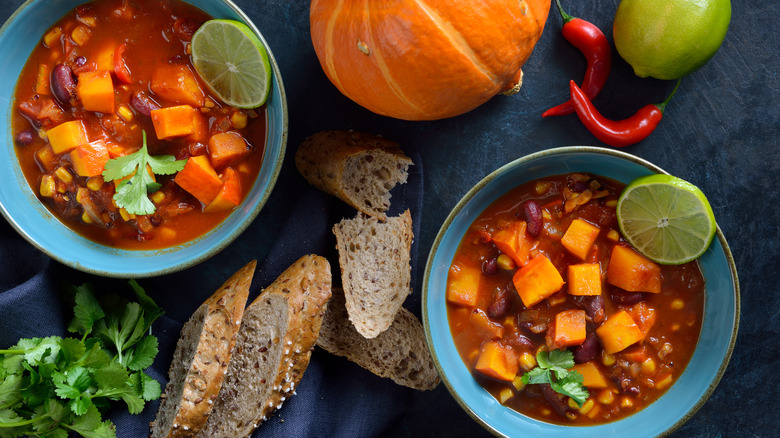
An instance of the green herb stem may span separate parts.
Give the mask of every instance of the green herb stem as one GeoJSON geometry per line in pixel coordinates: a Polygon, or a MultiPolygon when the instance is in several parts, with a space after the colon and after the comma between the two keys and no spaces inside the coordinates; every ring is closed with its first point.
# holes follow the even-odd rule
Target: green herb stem
{"type": "Polygon", "coordinates": [[[26,350],[17,350],[10,349],[6,350],[0,350],[0,354],[5,355],[24,354],[28,351],[26,350]]]}
{"type": "Polygon", "coordinates": [[[41,420],[51,418],[47,415],[44,415],[37,417],[27,420],[19,422],[13,423],[0,423],[0,428],[11,428],[25,426],[41,420]]]}

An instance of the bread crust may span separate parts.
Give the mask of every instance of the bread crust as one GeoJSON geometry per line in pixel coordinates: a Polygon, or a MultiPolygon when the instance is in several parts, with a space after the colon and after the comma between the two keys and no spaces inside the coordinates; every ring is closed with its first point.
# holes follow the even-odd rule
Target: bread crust
{"type": "MultiPolygon", "coordinates": [[[[176,403],[169,396],[174,384],[172,380],[177,359],[181,359],[182,351],[189,346],[184,345],[184,337],[179,339],[169,373],[169,381],[166,387],[166,396],[162,398],[155,423],[152,428],[151,437],[193,437],[201,430],[213,408],[212,398],[216,396],[221,388],[224,376],[232,355],[248,296],[250,286],[256,266],[256,260],[253,260],[234,274],[209,298],[203,303],[195,314],[205,310],[205,317],[194,357],[187,372],[178,410],[169,430],[162,430],[161,418],[170,403],[176,403]]],[[[182,329],[182,333],[198,322],[192,317],[182,329]]]]}
{"type": "MultiPolygon", "coordinates": [[[[386,219],[385,212],[390,205],[376,205],[369,206],[350,195],[345,183],[345,171],[349,159],[364,154],[385,155],[398,166],[393,170],[398,173],[398,180],[406,182],[406,168],[414,163],[405,155],[397,143],[378,136],[360,132],[337,130],[319,132],[310,136],[299,146],[295,158],[296,167],[304,178],[312,185],[342,200],[356,209],[368,215],[376,217],[382,220],[386,219]]],[[[375,183],[375,176],[365,174],[366,184],[375,183]]]]}

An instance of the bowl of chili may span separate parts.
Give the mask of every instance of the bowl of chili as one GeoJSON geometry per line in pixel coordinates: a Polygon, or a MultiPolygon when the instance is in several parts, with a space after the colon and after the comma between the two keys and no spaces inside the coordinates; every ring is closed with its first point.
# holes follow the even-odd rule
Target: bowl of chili
{"type": "MultiPolygon", "coordinates": [[[[681,425],[705,403],[722,377],[734,347],[739,321],[739,288],[735,264],[721,229],[704,255],[689,265],[655,267],[654,280],[635,289],[626,280],[623,254],[635,261],[643,259],[620,237],[613,209],[621,189],[635,178],[665,171],[651,163],[624,152],[598,147],[576,146],[551,149],[526,156],[500,167],[473,187],[456,205],[440,229],[429,254],[423,282],[423,321],[429,347],[444,384],[461,407],[477,422],[497,436],[559,437],[644,436],[666,435],[681,425]],[[521,376],[539,368],[540,352],[546,370],[559,363],[568,371],[576,369],[583,378],[587,394],[522,380],[521,376]],[[627,340],[613,334],[629,333],[616,328],[621,320],[630,321],[635,338],[627,340]],[[595,276],[583,275],[595,269],[595,276]]],[[[564,385],[563,376],[543,379],[564,385]]]]}
{"type": "Polygon", "coordinates": [[[0,213],[29,242],[54,259],[84,272],[113,277],[146,277],[174,272],[198,264],[224,249],[250,225],[270,196],[282,165],[287,139],[287,115],[286,98],[279,68],[264,37],[248,17],[229,0],[122,1],[118,0],[43,2],[29,0],[0,27],[0,56],[9,61],[0,73],[0,95],[5,122],[0,129],[7,142],[0,164],[0,213]],[[188,55],[188,42],[200,24],[214,17],[244,22],[266,51],[271,70],[271,90],[263,107],[252,109],[233,108],[219,100],[196,72],[188,55]],[[154,214],[136,215],[118,207],[112,196],[122,179],[111,181],[93,167],[96,149],[109,159],[127,156],[141,148],[142,136],[150,155],[169,156],[196,169],[188,180],[148,169],[158,196],[149,196],[156,206],[154,214]],[[113,92],[113,106],[100,103],[113,92]],[[89,143],[74,147],[81,133],[89,143]],[[70,80],[78,88],[63,93],[70,80]],[[191,122],[177,123],[183,113],[191,122]],[[105,52],[112,60],[103,67],[105,52]],[[184,126],[186,133],[175,131],[184,126]]]}

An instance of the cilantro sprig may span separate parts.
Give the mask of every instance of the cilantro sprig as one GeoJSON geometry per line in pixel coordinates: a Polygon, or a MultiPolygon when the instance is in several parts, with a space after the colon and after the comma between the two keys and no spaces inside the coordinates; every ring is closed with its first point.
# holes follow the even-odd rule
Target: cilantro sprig
{"type": "Polygon", "coordinates": [[[553,350],[549,352],[541,350],[536,354],[537,366],[524,374],[522,380],[524,384],[550,384],[553,390],[560,394],[570,397],[581,407],[590,395],[587,390],[583,385],[583,376],[578,372],[570,370],[574,365],[573,353],[567,350],[553,350]]]}
{"type": "Polygon", "coordinates": [[[147,401],[158,399],[161,393],[161,384],[142,371],[151,365],[158,351],[158,339],[149,333],[151,325],[163,312],[146,294],[136,281],[130,280],[138,302],[130,302],[112,294],[97,299],[91,286],[87,284],[75,288],[74,317],[68,328],[70,332],[80,334],[81,338],[61,338],[56,336],[20,339],[17,344],[5,350],[0,350],[0,438],[28,436],[52,438],[67,438],[71,431],[88,438],[116,438],[115,426],[108,420],[103,420],[102,415],[109,407],[110,402],[122,400],[132,414],[141,413],[147,401]]]}
{"type": "Polygon", "coordinates": [[[177,160],[171,155],[151,156],[148,152],[146,137],[146,132],[142,131],[143,142],[141,149],[131,154],[109,160],[105,165],[103,175],[105,181],[118,180],[130,176],[132,176],[118,184],[113,198],[118,207],[124,208],[128,213],[142,215],[154,213],[156,208],[147,195],[156,191],[161,187],[146,170],[148,164],[153,173],[159,175],[170,175],[182,170],[187,160],[177,160]]]}

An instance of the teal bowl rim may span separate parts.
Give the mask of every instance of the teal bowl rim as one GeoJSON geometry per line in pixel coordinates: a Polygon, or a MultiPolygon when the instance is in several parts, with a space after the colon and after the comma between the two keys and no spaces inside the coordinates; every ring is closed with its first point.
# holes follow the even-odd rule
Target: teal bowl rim
{"type": "MultiPolygon", "coordinates": [[[[0,198],[0,211],[10,225],[31,244],[45,254],[63,264],[84,272],[107,277],[126,278],[139,278],[170,274],[196,265],[210,258],[221,251],[236,239],[253,222],[268,200],[278,179],[284,161],[288,137],[288,116],[287,99],[280,69],[269,45],[262,34],[250,18],[230,0],[182,0],[201,9],[203,4],[212,3],[222,3],[229,11],[214,17],[237,19],[245,23],[256,35],[266,50],[271,67],[274,83],[268,99],[269,104],[273,99],[279,101],[278,128],[272,128],[270,117],[267,122],[268,137],[264,149],[264,157],[258,177],[243,203],[212,230],[195,239],[173,247],[151,250],[123,250],[96,243],[79,235],[55,218],[51,220],[58,232],[71,233],[72,237],[91,251],[100,251],[104,249],[114,257],[136,257],[146,259],[174,254],[180,250],[189,250],[203,242],[204,248],[198,248],[192,256],[185,256],[156,266],[146,261],[143,269],[123,268],[119,270],[110,270],[87,260],[72,260],[65,256],[56,253],[42,244],[26,231],[25,227],[16,220],[0,198]],[[225,236],[212,243],[210,238],[235,215],[242,215],[225,236]],[[275,142],[269,134],[273,131],[280,145],[276,148],[269,147],[275,142]],[[258,182],[265,183],[266,187],[261,192],[257,187],[258,182]],[[265,163],[272,163],[273,167],[264,168],[265,163]],[[249,209],[250,197],[253,205],[249,209]],[[266,178],[260,181],[262,174],[266,178]]],[[[0,26],[0,39],[18,17],[34,4],[44,3],[39,0],[27,0],[0,26]]],[[[9,128],[9,145],[14,148],[13,141],[10,137],[10,115],[13,110],[9,100],[8,104],[8,116],[5,122],[9,128]]],[[[29,196],[40,203],[29,187],[22,174],[22,190],[30,191],[29,196]]],[[[52,215],[42,203],[39,208],[46,212],[41,214],[52,215]]],[[[52,17],[52,23],[57,22],[62,16],[52,17]]],[[[85,0],[73,4],[89,3],[85,0]]]]}
{"type": "MultiPolygon", "coordinates": [[[[496,436],[503,437],[509,436],[496,428],[487,421],[458,394],[451,379],[445,372],[440,358],[436,350],[431,328],[429,300],[429,288],[435,257],[446,233],[455,219],[481,190],[499,176],[511,171],[515,168],[549,156],[586,153],[590,154],[611,156],[637,164],[655,173],[670,174],[664,170],[648,161],[625,152],[595,146],[566,146],[544,150],[524,156],[502,166],[485,177],[467,192],[458,202],[444,221],[437,234],[428,256],[423,279],[422,302],[423,325],[428,346],[442,381],[459,406],[475,421],[488,431],[496,436]]],[[[724,235],[718,225],[716,232],[717,238],[729,267],[733,289],[734,307],[733,322],[728,345],[713,379],[695,403],[676,421],[654,436],[667,436],[691,418],[709,398],[722,378],[732,355],[737,336],[740,318],[740,290],[736,266],[731,252],[724,235]]],[[[649,406],[635,414],[605,425],[589,426],[568,426],[542,422],[523,415],[499,404],[501,408],[512,412],[519,424],[524,422],[533,423],[539,427],[558,432],[577,435],[577,431],[619,423],[628,420],[646,410],[649,406]]],[[[635,430],[635,437],[643,436],[641,431],[635,430]]],[[[518,431],[519,435],[527,436],[525,431],[518,431]]]]}

